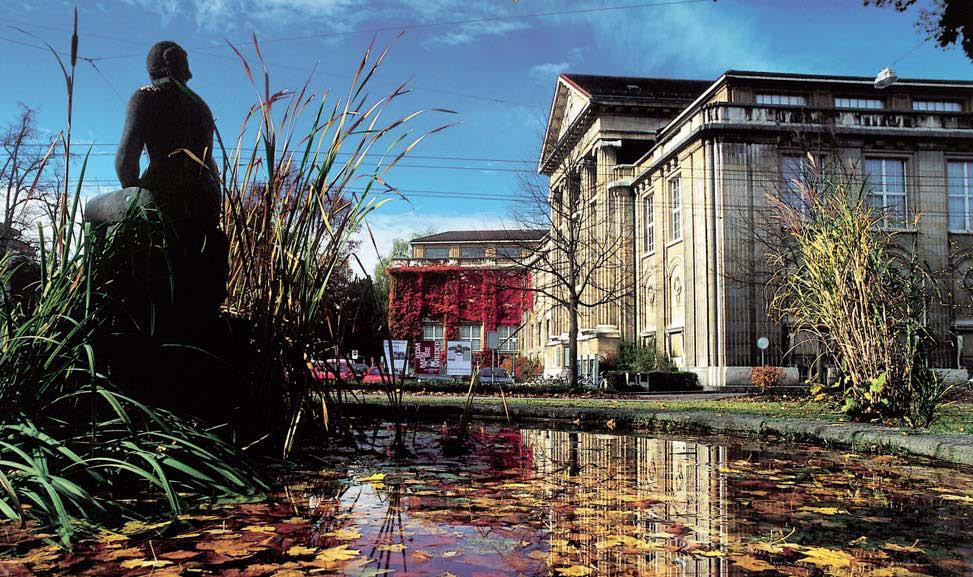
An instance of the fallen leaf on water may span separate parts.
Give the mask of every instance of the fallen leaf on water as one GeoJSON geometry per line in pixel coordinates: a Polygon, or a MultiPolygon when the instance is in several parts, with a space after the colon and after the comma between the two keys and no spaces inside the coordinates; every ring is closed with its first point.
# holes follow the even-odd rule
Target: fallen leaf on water
{"type": "Polygon", "coordinates": [[[358,482],[379,482],[384,481],[385,477],[385,473],[376,473],[369,476],[357,478],[358,482]]]}
{"type": "Polygon", "coordinates": [[[342,528],[332,532],[326,533],[322,533],[322,536],[332,536],[339,540],[355,540],[361,538],[361,534],[356,528],[342,528]]]}
{"type": "Polygon", "coordinates": [[[760,559],[747,555],[733,555],[730,558],[736,566],[747,571],[756,572],[761,572],[765,571],[776,570],[775,566],[760,559]]]}
{"type": "Polygon", "coordinates": [[[165,560],[133,559],[121,562],[121,567],[128,569],[147,568],[159,568],[172,565],[172,561],[165,560]]]}
{"type": "Polygon", "coordinates": [[[833,507],[812,507],[804,506],[806,507],[801,507],[800,511],[806,511],[830,516],[840,514],[845,514],[848,512],[846,510],[840,509],[833,507]]]}
{"type": "Polygon", "coordinates": [[[917,573],[903,567],[896,566],[894,567],[890,567],[877,569],[870,573],[868,577],[930,577],[923,573],[917,573]]]}
{"type": "Polygon", "coordinates": [[[591,574],[594,570],[590,567],[581,565],[574,565],[567,567],[560,567],[555,569],[557,573],[565,577],[584,577],[591,574]]]}
{"type": "Polygon", "coordinates": [[[378,551],[395,552],[400,552],[405,550],[406,546],[400,543],[398,544],[382,545],[378,547],[378,551]]]}
{"type": "Polygon", "coordinates": [[[848,568],[854,558],[849,554],[842,551],[817,547],[810,547],[803,551],[806,556],[800,561],[811,563],[820,567],[841,568],[848,568]]]}
{"type": "Polygon", "coordinates": [[[880,547],[886,550],[907,553],[924,553],[923,550],[913,545],[911,546],[905,545],[907,546],[891,543],[886,543],[880,547]]]}
{"type": "Polygon", "coordinates": [[[272,533],[276,532],[276,528],[274,526],[266,525],[249,525],[242,528],[241,530],[245,532],[268,533],[272,533]]]}
{"type": "Polygon", "coordinates": [[[319,551],[315,548],[311,548],[297,545],[290,547],[287,551],[287,555],[292,556],[303,556],[314,555],[319,551]]]}

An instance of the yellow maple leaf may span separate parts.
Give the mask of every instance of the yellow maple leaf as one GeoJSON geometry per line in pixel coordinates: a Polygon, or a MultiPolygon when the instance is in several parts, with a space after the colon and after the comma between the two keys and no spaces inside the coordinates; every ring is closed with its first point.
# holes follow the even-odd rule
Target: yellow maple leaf
{"type": "Polygon", "coordinates": [[[395,552],[400,552],[405,550],[406,546],[401,543],[397,544],[382,545],[378,547],[378,551],[395,552]]]}
{"type": "Polygon", "coordinates": [[[292,556],[304,556],[316,554],[318,552],[318,548],[311,548],[297,545],[290,547],[287,551],[287,555],[292,556]]]}
{"type": "Polygon", "coordinates": [[[349,549],[348,545],[342,545],[333,547],[322,550],[317,554],[314,560],[315,564],[321,564],[327,566],[354,559],[360,555],[360,550],[349,549]]]}
{"type": "Polygon", "coordinates": [[[342,528],[333,532],[324,534],[328,536],[332,536],[339,540],[355,540],[361,538],[361,533],[357,529],[353,528],[342,528]]]}

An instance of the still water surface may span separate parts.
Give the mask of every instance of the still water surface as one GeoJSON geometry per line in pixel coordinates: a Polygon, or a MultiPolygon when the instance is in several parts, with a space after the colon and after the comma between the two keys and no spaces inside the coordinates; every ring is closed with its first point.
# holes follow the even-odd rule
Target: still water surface
{"type": "MultiPolygon", "coordinates": [[[[194,525],[180,534],[107,542],[66,560],[49,558],[33,563],[20,559],[24,569],[40,574],[64,572],[81,575],[223,575],[240,577],[312,575],[470,577],[515,576],[614,576],[857,575],[879,577],[973,574],[973,473],[940,464],[821,450],[808,447],[723,438],[694,439],[477,425],[465,452],[444,451],[442,434],[436,427],[409,433],[407,440],[408,458],[389,458],[389,429],[374,430],[361,451],[330,451],[311,456],[315,464],[281,473],[283,490],[271,502],[233,506],[186,519],[194,525]]],[[[13,570],[13,559],[0,566],[13,570]]]]}

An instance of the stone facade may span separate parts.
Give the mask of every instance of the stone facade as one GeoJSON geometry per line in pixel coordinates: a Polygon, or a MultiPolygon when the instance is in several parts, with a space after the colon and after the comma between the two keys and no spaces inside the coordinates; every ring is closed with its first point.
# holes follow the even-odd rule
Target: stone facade
{"type": "MultiPolygon", "coordinates": [[[[931,359],[937,367],[954,368],[973,366],[973,257],[973,82],[902,80],[883,90],[875,89],[870,78],[775,74],[728,71],[662,126],[652,116],[628,119],[652,137],[646,153],[636,159],[604,166],[606,190],[630,201],[632,220],[624,219],[634,255],[630,270],[635,285],[619,287],[634,294],[631,304],[605,319],[619,330],[620,336],[664,349],[680,367],[697,373],[706,387],[749,383],[749,369],[762,363],[784,367],[793,382],[810,370],[815,351],[804,350],[785,325],[768,316],[765,284],[769,275],[765,254],[773,197],[787,194],[789,183],[808,152],[852,168],[854,180],[867,172],[882,175],[880,184],[872,187],[877,204],[900,207],[904,215],[920,214],[919,228],[900,236],[903,253],[915,242],[931,269],[952,278],[946,300],[928,319],[940,342],[931,359]],[[770,340],[766,352],[756,348],[760,336],[770,340]]],[[[532,354],[556,344],[531,342],[532,354]]],[[[558,315],[540,308],[534,317],[558,315]]],[[[606,138],[596,134],[591,140],[604,143],[606,138]]]]}

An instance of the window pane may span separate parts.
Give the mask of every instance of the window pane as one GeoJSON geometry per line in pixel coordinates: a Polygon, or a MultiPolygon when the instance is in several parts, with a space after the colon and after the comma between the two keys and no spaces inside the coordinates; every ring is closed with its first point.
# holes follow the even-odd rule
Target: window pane
{"type": "Polygon", "coordinates": [[[462,247],[459,255],[463,258],[483,258],[485,255],[485,248],[481,247],[462,247]]]}
{"type": "Polygon", "coordinates": [[[890,195],[886,197],[886,201],[890,222],[897,224],[903,224],[906,220],[906,200],[904,195],[890,195]]]}
{"type": "Polygon", "coordinates": [[[963,196],[951,196],[950,195],[948,200],[949,210],[949,229],[955,231],[967,231],[965,200],[963,196]]]}
{"type": "Polygon", "coordinates": [[[425,258],[449,258],[449,248],[430,247],[426,247],[424,251],[425,258]]]}
{"type": "Polygon", "coordinates": [[[497,247],[496,252],[498,256],[509,258],[518,258],[522,256],[522,251],[520,247],[501,246],[503,247],[497,247]]]}

